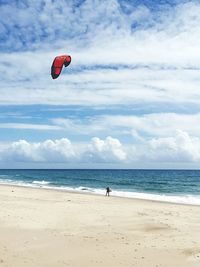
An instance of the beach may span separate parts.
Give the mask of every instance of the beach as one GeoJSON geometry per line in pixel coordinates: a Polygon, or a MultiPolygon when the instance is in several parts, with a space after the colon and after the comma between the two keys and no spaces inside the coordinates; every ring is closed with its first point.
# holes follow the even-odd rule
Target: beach
{"type": "Polygon", "coordinates": [[[86,266],[105,266],[116,267],[120,266],[163,267],[171,267],[200,266],[200,206],[185,205],[144,200],[115,197],[107,197],[98,195],[73,193],[56,190],[39,189],[26,187],[0,185],[0,267],[12,267],[35,266],[39,267],[86,266]]]}

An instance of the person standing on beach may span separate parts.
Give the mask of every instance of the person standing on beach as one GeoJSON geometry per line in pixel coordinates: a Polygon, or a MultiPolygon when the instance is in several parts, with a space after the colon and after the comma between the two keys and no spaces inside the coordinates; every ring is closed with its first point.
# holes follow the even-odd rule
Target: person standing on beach
{"type": "Polygon", "coordinates": [[[106,196],[109,196],[109,194],[111,191],[111,190],[108,186],[106,189],[106,196]]]}

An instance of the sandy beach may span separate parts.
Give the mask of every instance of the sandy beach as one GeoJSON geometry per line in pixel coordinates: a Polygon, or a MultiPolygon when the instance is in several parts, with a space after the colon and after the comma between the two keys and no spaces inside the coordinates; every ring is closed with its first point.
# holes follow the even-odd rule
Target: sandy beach
{"type": "Polygon", "coordinates": [[[122,198],[63,192],[51,190],[27,188],[0,185],[0,267],[21,267],[25,266],[50,267],[62,267],[66,266],[81,267],[103,266],[116,267],[120,266],[157,267],[186,267],[200,266],[200,206],[192,206],[122,198]]]}

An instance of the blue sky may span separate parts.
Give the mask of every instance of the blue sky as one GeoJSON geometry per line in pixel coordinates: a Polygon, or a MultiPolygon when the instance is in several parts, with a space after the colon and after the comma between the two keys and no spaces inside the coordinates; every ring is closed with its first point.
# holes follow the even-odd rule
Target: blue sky
{"type": "Polygon", "coordinates": [[[0,4],[0,148],[0,168],[199,168],[200,164],[200,89],[200,1],[161,1],[145,0],[141,1],[115,0],[71,0],[64,1],[42,0],[11,1],[2,0],[0,4]],[[63,71],[59,79],[51,80],[50,67],[55,56],[63,53],[71,55],[72,59],[71,65],[63,71]]]}

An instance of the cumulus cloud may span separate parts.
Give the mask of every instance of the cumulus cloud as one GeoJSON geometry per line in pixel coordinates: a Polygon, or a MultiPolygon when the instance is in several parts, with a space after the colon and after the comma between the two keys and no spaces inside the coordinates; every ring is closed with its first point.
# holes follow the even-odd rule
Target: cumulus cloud
{"type": "Polygon", "coordinates": [[[11,144],[12,145],[8,146],[6,150],[2,152],[2,157],[7,160],[17,162],[64,162],[66,161],[76,159],[76,154],[70,141],[66,138],[63,138],[59,140],[47,140],[41,143],[31,143],[25,140],[20,140],[11,144]]]}
{"type": "Polygon", "coordinates": [[[24,140],[20,140],[0,147],[0,157],[2,162],[25,163],[45,163],[50,166],[50,164],[63,164],[70,163],[77,167],[79,166],[90,167],[101,165],[106,163],[106,165],[113,164],[117,167],[124,166],[133,167],[137,168],[142,162],[143,166],[156,166],[152,164],[169,163],[184,163],[188,166],[191,164],[199,164],[200,160],[200,138],[194,136],[190,136],[188,133],[181,130],[177,130],[174,136],[155,138],[140,143],[136,145],[124,143],[121,143],[120,140],[109,136],[105,139],[101,139],[97,137],[92,138],[89,142],[82,143],[72,142],[66,138],[55,140],[47,140],[43,142],[33,143],[24,140]]]}
{"type": "Polygon", "coordinates": [[[177,130],[175,135],[173,137],[161,138],[153,139],[148,142],[149,150],[149,155],[152,160],[168,162],[173,162],[171,161],[180,162],[199,162],[200,160],[200,138],[195,137],[191,137],[188,133],[180,130],[177,130]]]}
{"type": "Polygon", "coordinates": [[[20,140],[7,145],[2,148],[0,152],[0,157],[2,161],[23,162],[36,162],[59,163],[66,163],[70,162],[73,163],[90,162],[90,161],[98,163],[107,162],[111,163],[116,162],[121,162],[126,160],[126,153],[122,145],[119,140],[111,137],[108,137],[104,140],[94,137],[89,144],[80,144],[76,143],[72,144],[70,140],[66,138],[55,140],[47,140],[43,142],[33,143],[29,142],[25,140],[20,140]]]}
{"type": "Polygon", "coordinates": [[[114,138],[113,138],[109,136],[104,140],[99,139],[101,138],[95,137],[93,138],[91,143],[88,148],[88,150],[86,153],[92,160],[93,161],[98,161],[98,160],[109,163],[110,162],[121,161],[125,161],[127,156],[125,151],[122,145],[118,139],[114,138]]]}

